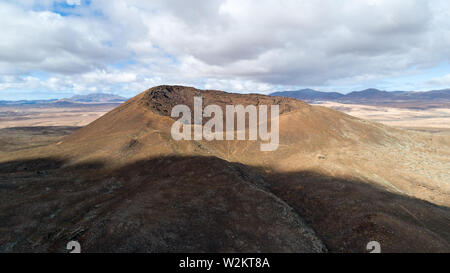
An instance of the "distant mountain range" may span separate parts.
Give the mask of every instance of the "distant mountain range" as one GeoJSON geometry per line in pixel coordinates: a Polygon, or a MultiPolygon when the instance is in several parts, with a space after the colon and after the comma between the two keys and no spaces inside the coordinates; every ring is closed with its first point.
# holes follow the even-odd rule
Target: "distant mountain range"
{"type": "Polygon", "coordinates": [[[7,106],[54,106],[71,106],[87,104],[119,104],[127,100],[127,98],[112,94],[102,93],[96,93],[94,94],[80,95],[76,95],[69,98],[58,99],[42,100],[30,100],[8,101],[0,101],[0,105],[7,106]]]}
{"type": "Polygon", "coordinates": [[[96,94],[80,95],[76,95],[66,100],[73,102],[88,103],[112,103],[116,102],[121,103],[127,100],[127,98],[120,96],[112,94],[102,93],[94,93],[96,94]]]}
{"type": "Polygon", "coordinates": [[[336,92],[324,92],[311,89],[301,89],[303,90],[291,91],[283,91],[270,94],[272,96],[277,96],[293,98],[303,100],[308,102],[325,101],[333,101],[345,103],[377,104],[390,103],[409,103],[414,102],[437,103],[443,103],[450,102],[450,89],[428,91],[424,92],[406,91],[384,91],[376,89],[368,89],[360,91],[355,91],[348,94],[343,94],[336,92]]]}
{"type": "MultiPolygon", "coordinates": [[[[376,89],[368,89],[360,91],[354,91],[348,94],[344,94],[337,92],[326,92],[309,89],[302,89],[295,91],[283,91],[271,93],[270,96],[278,96],[298,99],[311,103],[323,101],[331,101],[343,103],[349,103],[373,105],[385,105],[413,107],[450,107],[450,89],[437,90],[421,92],[411,91],[384,91],[376,89]]],[[[62,107],[79,106],[95,104],[119,104],[125,102],[127,98],[113,94],[101,93],[94,93],[96,94],[76,95],[69,98],[45,100],[32,100],[4,101],[0,100],[0,106],[23,106],[44,107],[49,106],[62,107]]]]}

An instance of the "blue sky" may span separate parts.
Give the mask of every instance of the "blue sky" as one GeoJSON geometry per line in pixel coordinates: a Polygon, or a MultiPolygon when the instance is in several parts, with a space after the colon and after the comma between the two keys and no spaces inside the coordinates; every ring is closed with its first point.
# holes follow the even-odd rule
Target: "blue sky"
{"type": "Polygon", "coordinates": [[[243,93],[250,92],[268,93],[280,90],[294,90],[308,87],[324,91],[346,92],[371,88],[393,91],[400,90],[428,90],[450,88],[450,2],[445,0],[399,0],[395,1],[379,0],[283,0],[279,1],[265,0],[253,1],[219,0],[155,0],[151,1],[125,0],[40,0],[0,1],[0,27],[2,34],[0,45],[0,100],[41,99],[66,97],[71,95],[98,92],[112,93],[130,97],[152,86],[163,84],[178,84],[243,93]]]}

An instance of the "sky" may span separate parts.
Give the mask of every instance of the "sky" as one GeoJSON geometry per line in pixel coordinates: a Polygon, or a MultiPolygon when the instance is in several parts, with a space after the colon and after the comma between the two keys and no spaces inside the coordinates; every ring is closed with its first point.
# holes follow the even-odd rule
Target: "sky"
{"type": "Polygon", "coordinates": [[[243,93],[268,93],[276,91],[309,88],[325,91],[347,92],[371,88],[391,91],[402,90],[429,90],[450,88],[450,0],[286,0],[153,0],[149,1],[133,0],[0,0],[0,100],[41,99],[68,97],[75,94],[112,93],[130,97],[156,85],[175,84],[243,93]]]}

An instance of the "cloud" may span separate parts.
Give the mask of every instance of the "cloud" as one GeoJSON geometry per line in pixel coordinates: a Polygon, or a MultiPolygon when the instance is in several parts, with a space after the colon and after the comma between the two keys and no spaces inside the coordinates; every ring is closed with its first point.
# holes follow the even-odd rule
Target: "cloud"
{"type": "Polygon", "coordinates": [[[46,11],[23,10],[16,6],[6,3],[0,3],[0,26],[2,30],[2,40],[0,44],[0,71],[14,73],[25,73],[34,70],[67,74],[81,73],[93,69],[102,68],[114,62],[127,57],[128,52],[123,52],[116,45],[121,42],[114,41],[116,38],[101,21],[77,17],[64,17],[57,13],[46,11]]]}
{"type": "Polygon", "coordinates": [[[21,0],[0,3],[0,26],[2,33],[0,44],[0,74],[17,80],[16,85],[10,82],[0,82],[0,90],[12,90],[14,85],[29,88],[24,81],[35,73],[43,73],[42,85],[57,90],[80,92],[81,88],[104,90],[127,90],[148,88],[147,84],[168,83],[184,83],[202,87],[244,92],[249,91],[267,92],[271,89],[301,86],[330,86],[344,82],[363,85],[377,80],[381,82],[413,73],[421,73],[440,64],[450,62],[450,2],[443,0],[426,1],[416,0],[304,0],[194,1],[170,0],[140,1],[136,0],[44,1],[21,0]],[[49,85],[49,79],[56,79],[54,85],[49,85]],[[63,3],[67,5],[62,8],[54,8],[63,3]]]}
{"type": "Polygon", "coordinates": [[[69,5],[81,5],[81,0],[66,0],[66,3],[69,5]]]}
{"type": "MultiPolygon", "coordinates": [[[[442,47],[442,36],[433,36],[433,13],[427,1],[361,1],[352,1],[276,1],[226,1],[216,12],[217,19],[205,25],[201,21],[181,20],[185,17],[176,17],[163,30],[157,26],[168,20],[165,14],[153,19],[157,24],[149,25],[150,39],[169,51],[172,55],[181,56],[189,62],[198,62],[196,70],[199,76],[236,77],[273,84],[296,84],[301,85],[324,84],[332,80],[356,76],[362,74],[388,75],[416,66],[426,66],[448,57],[448,48],[442,47]]],[[[215,8],[208,11],[213,13],[215,8]]]]}
{"type": "Polygon", "coordinates": [[[437,77],[433,78],[426,82],[429,87],[432,86],[440,88],[449,88],[450,86],[450,74],[448,74],[441,77],[437,77]]]}

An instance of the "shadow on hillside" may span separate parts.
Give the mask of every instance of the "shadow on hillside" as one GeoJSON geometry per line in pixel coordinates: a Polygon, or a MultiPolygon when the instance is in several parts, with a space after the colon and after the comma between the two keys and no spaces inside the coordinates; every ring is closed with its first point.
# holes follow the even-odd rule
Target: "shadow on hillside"
{"type": "Polygon", "coordinates": [[[296,219],[297,215],[316,232],[317,236],[330,252],[367,252],[366,246],[369,241],[380,241],[382,252],[450,252],[450,208],[435,205],[425,201],[392,193],[362,181],[331,177],[312,172],[278,173],[267,174],[258,168],[229,162],[213,157],[177,157],[173,156],[148,159],[118,168],[106,170],[101,162],[70,166],[62,159],[50,158],[0,163],[0,252],[63,252],[66,241],[79,239],[85,251],[94,252],[307,252],[308,248],[315,249],[313,245],[308,244],[294,226],[304,228],[296,219]],[[291,207],[295,215],[290,214],[291,207]]]}

